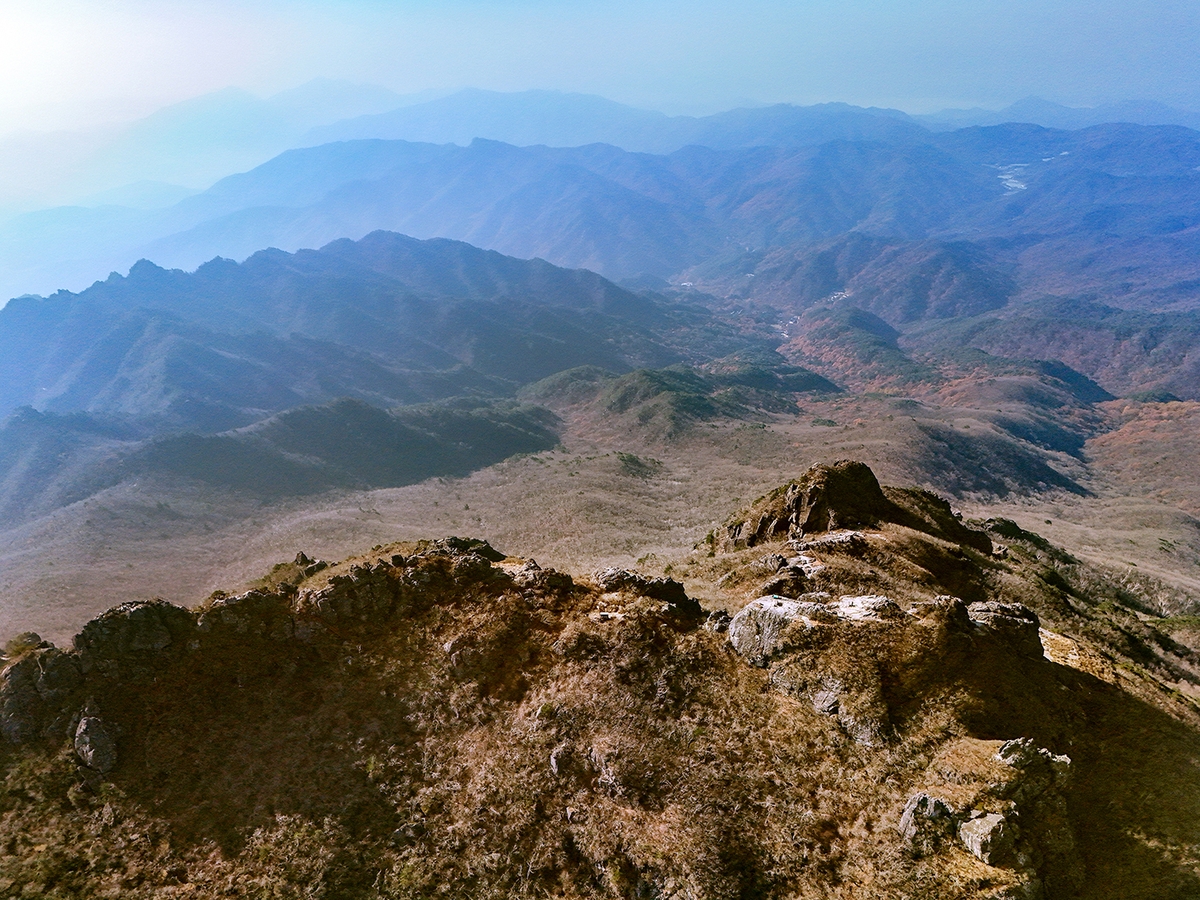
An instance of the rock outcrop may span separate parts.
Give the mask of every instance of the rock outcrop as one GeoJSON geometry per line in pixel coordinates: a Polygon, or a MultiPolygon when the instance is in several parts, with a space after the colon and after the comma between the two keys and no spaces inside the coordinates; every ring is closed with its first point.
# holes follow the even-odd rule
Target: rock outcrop
{"type": "Polygon", "coordinates": [[[700,616],[703,612],[698,602],[694,598],[689,598],[682,583],[670,578],[649,578],[636,572],[616,567],[608,567],[594,574],[594,578],[598,586],[605,592],[620,592],[625,591],[665,603],[675,612],[691,616],[700,616]]]}
{"type": "Polygon", "coordinates": [[[728,635],[733,648],[751,664],[765,667],[787,644],[785,632],[794,622],[805,628],[813,627],[819,622],[829,624],[837,622],[837,614],[823,602],[829,595],[816,595],[810,599],[794,600],[779,596],[770,595],[753,601],[736,614],[728,624],[728,635]]]}
{"type": "Polygon", "coordinates": [[[896,722],[896,710],[905,709],[913,699],[960,675],[969,665],[1017,665],[1017,660],[1041,658],[1037,614],[1018,604],[978,603],[969,607],[957,598],[943,597],[917,604],[907,611],[888,596],[856,595],[831,599],[827,593],[811,593],[795,599],[772,595],[752,600],[728,623],[728,638],[733,649],[751,665],[769,669],[771,683],[777,690],[807,700],[816,711],[835,717],[843,730],[857,741],[871,747],[889,739],[896,722]]]}
{"type": "Polygon", "coordinates": [[[74,735],[74,748],[77,755],[84,765],[102,774],[108,773],[115,767],[117,760],[116,742],[102,721],[99,717],[85,715],[80,720],[74,735]]]}
{"type": "Polygon", "coordinates": [[[64,727],[66,719],[65,704],[77,690],[83,678],[78,657],[39,640],[36,649],[29,650],[6,666],[0,676],[0,734],[12,744],[24,743],[53,733],[64,727]]]}
{"type": "Polygon", "coordinates": [[[960,740],[945,748],[930,768],[925,788],[912,795],[901,812],[897,829],[912,853],[919,855],[940,850],[953,836],[960,847],[986,865],[1011,871],[1018,896],[1052,897],[1071,896],[1083,877],[1082,867],[1067,809],[1070,786],[1070,758],[1039,747],[1028,737],[1003,741],[960,740]]]}
{"type": "Polygon", "coordinates": [[[738,550],[772,541],[788,539],[798,541],[832,532],[871,528],[887,523],[903,526],[986,553],[991,553],[991,540],[984,531],[966,527],[944,499],[923,490],[882,488],[869,466],[857,461],[844,460],[828,465],[815,465],[798,478],[763,497],[728,521],[719,536],[718,547],[724,551],[738,550]]]}
{"type": "Polygon", "coordinates": [[[870,527],[887,518],[892,507],[870,468],[859,462],[844,460],[830,465],[814,466],[798,479],[780,488],[754,505],[747,516],[729,522],[725,527],[724,544],[726,548],[749,547],[772,539],[801,538],[806,535],[848,528],[870,527]]]}

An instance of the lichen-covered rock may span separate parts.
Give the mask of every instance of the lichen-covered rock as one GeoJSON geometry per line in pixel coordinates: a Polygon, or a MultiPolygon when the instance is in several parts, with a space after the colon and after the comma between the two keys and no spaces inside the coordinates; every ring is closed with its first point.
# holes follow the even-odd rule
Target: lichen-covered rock
{"type": "Polygon", "coordinates": [[[74,735],[74,748],[77,755],[84,765],[102,774],[108,773],[115,767],[117,760],[116,742],[101,719],[96,716],[85,716],[81,718],[74,735]]]}
{"type": "Polygon", "coordinates": [[[897,829],[909,849],[918,854],[932,852],[940,848],[942,839],[956,832],[957,818],[951,804],[945,799],[920,791],[907,801],[898,824],[897,829]]]}
{"type": "Polygon", "coordinates": [[[677,612],[698,616],[703,613],[698,601],[687,596],[684,586],[674,579],[657,577],[650,578],[626,569],[615,567],[609,567],[595,573],[594,577],[597,584],[601,589],[607,592],[628,591],[635,594],[664,602],[677,612]]]}
{"type": "Polygon", "coordinates": [[[987,601],[974,603],[968,606],[969,617],[976,626],[1002,639],[1021,655],[1032,658],[1042,658],[1044,651],[1039,634],[1040,624],[1037,614],[1021,604],[987,601]]]}
{"type": "Polygon", "coordinates": [[[809,628],[818,622],[835,623],[838,617],[823,603],[791,599],[779,596],[768,596],[754,600],[735,615],[728,626],[729,639],[735,650],[753,665],[766,666],[772,657],[784,646],[783,636],[784,630],[795,621],[809,628]]]}
{"type": "Polygon", "coordinates": [[[78,660],[72,655],[47,644],[24,655],[6,667],[0,677],[0,732],[10,743],[23,743],[41,735],[61,716],[65,703],[83,679],[78,660]]]}
{"type": "Polygon", "coordinates": [[[1009,860],[1012,855],[1016,832],[1012,823],[999,813],[980,813],[959,824],[958,835],[965,848],[984,863],[990,865],[998,865],[1009,860]]]}
{"type": "Polygon", "coordinates": [[[141,670],[160,661],[171,652],[181,650],[194,632],[196,624],[193,613],[162,600],[127,602],[111,609],[87,623],[73,641],[85,674],[94,669],[106,674],[113,674],[121,670],[141,670]]]}

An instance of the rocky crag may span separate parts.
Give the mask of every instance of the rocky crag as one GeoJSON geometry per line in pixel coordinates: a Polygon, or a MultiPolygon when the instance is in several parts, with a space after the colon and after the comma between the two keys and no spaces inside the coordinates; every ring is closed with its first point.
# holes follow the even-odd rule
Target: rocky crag
{"type": "Polygon", "coordinates": [[[775,897],[1068,898],[1197,896],[1200,882],[1194,826],[1200,807],[1200,713],[1173,684],[1194,684],[1195,652],[1154,637],[1123,605],[1132,601],[1036,536],[1000,519],[971,528],[937,496],[881,487],[865,465],[819,466],[738,514],[675,569],[682,581],[614,568],[574,578],[464,538],[387,546],[333,565],[300,554],[246,594],[218,594],[190,611],[162,602],[121,604],[86,625],[67,650],[25,634],[9,642],[0,688],[3,782],[0,798],[0,893],[13,896],[88,897],[775,897]],[[728,611],[704,609],[696,596],[729,597],[728,611]]]}

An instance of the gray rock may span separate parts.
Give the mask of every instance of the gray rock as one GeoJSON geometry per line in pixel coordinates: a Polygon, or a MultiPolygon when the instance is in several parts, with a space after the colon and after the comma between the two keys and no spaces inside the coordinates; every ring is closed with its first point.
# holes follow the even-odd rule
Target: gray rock
{"type": "Polygon", "coordinates": [[[783,631],[794,622],[800,622],[809,628],[818,623],[835,623],[838,618],[823,604],[771,595],[754,600],[735,615],[728,626],[729,640],[736,651],[754,665],[766,666],[769,661],[783,646],[783,631]]]}
{"type": "Polygon", "coordinates": [[[919,853],[936,851],[942,839],[954,833],[957,819],[953,809],[945,799],[921,792],[912,796],[905,805],[897,828],[902,838],[911,849],[919,853]]]}
{"type": "Polygon", "coordinates": [[[675,611],[698,616],[702,611],[698,601],[687,596],[684,586],[679,582],[669,578],[649,578],[636,572],[616,567],[610,567],[596,572],[594,577],[597,584],[606,592],[627,591],[667,603],[675,611]]]}
{"type": "Polygon", "coordinates": [[[1041,658],[1044,652],[1039,635],[1040,623],[1037,614],[1021,604],[988,601],[969,604],[968,611],[971,621],[984,632],[997,637],[1010,645],[1020,654],[1032,658],[1041,658]]]}
{"type": "Polygon", "coordinates": [[[103,722],[96,716],[84,716],[80,721],[75,733],[74,742],[75,752],[84,765],[103,774],[107,773],[115,767],[117,759],[116,744],[103,722]]]}
{"type": "Polygon", "coordinates": [[[1007,860],[1012,852],[1015,839],[1015,829],[1004,816],[997,813],[978,813],[961,823],[958,830],[959,837],[966,849],[987,865],[997,865],[1007,860]]]}
{"type": "Polygon", "coordinates": [[[790,541],[790,546],[797,552],[804,556],[806,551],[819,550],[834,551],[854,556],[861,556],[870,546],[862,532],[855,530],[842,530],[810,539],[790,541]]]}
{"type": "Polygon", "coordinates": [[[904,618],[905,612],[891,599],[881,595],[863,595],[861,596],[842,596],[835,604],[831,604],[831,608],[839,618],[855,621],[867,621],[876,622],[904,618]]]}
{"type": "Polygon", "coordinates": [[[5,668],[0,678],[0,732],[10,743],[21,743],[35,738],[63,714],[65,705],[82,680],[79,663],[74,656],[50,645],[45,645],[25,655],[5,668]]]}

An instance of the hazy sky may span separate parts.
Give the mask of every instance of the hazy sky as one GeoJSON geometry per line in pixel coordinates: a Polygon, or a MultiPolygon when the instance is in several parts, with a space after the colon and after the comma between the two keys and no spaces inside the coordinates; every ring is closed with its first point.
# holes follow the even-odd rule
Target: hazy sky
{"type": "Polygon", "coordinates": [[[379,83],[402,93],[473,86],[509,91],[534,87],[588,92],[667,111],[714,111],[746,99],[808,103],[835,100],[924,112],[950,106],[1000,107],[1031,93],[1075,106],[1124,99],[1151,99],[1200,110],[1200,1],[1162,0],[1154,4],[1116,0],[1011,0],[1007,2],[862,0],[741,0],[737,3],[658,0],[125,0],[0,0],[0,124],[80,124],[143,113],[170,102],[233,84],[263,95],[321,76],[379,83]]]}

